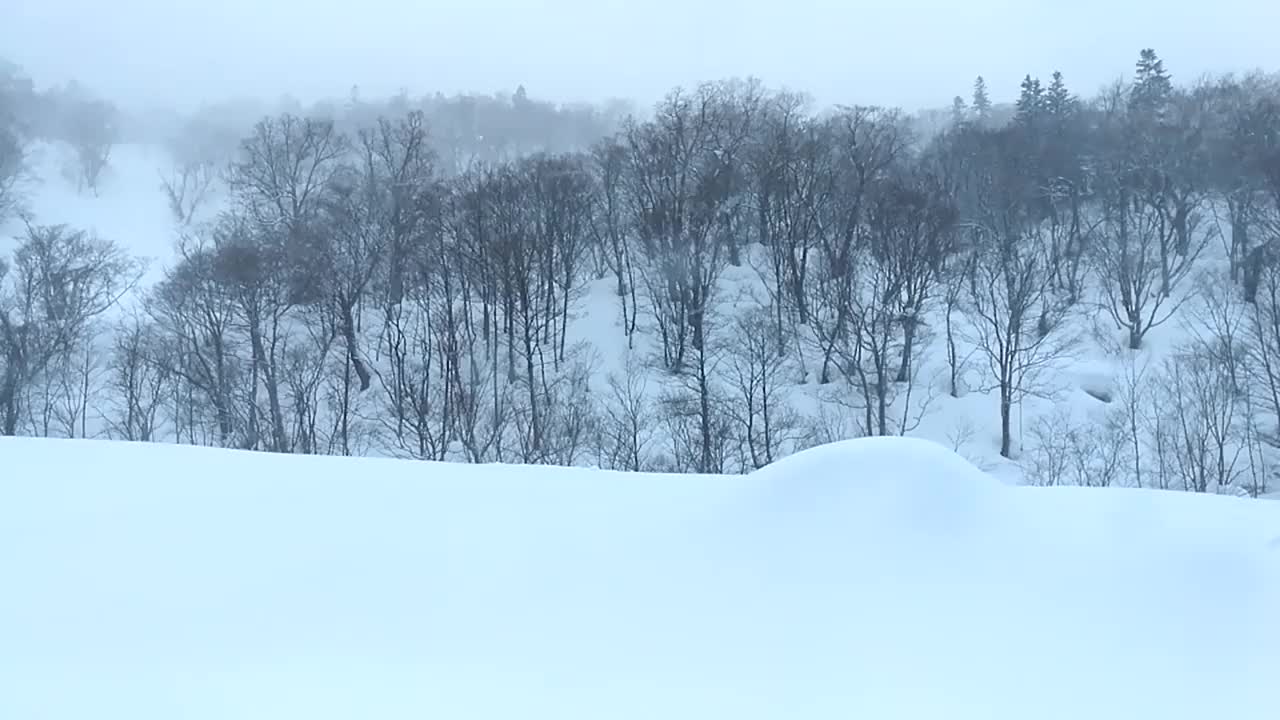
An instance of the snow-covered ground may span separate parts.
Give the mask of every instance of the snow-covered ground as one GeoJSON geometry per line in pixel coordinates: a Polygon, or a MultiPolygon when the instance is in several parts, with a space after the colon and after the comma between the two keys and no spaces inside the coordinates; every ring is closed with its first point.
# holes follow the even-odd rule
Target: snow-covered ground
{"type": "Polygon", "coordinates": [[[747,477],[667,476],[552,468],[284,456],[162,445],[0,438],[0,716],[6,720],[391,719],[755,718],[1078,719],[1274,718],[1280,697],[1280,506],[1250,500],[1153,491],[1006,487],[941,446],[912,439],[860,439],[812,449],[747,477]]]}
{"type": "MultiPolygon", "coordinates": [[[[102,175],[100,193],[79,190],[74,177],[75,158],[70,148],[61,143],[37,143],[30,149],[31,179],[25,186],[27,210],[37,224],[50,225],[65,224],[74,229],[90,230],[127,248],[133,254],[147,263],[147,271],[142,280],[145,286],[162,279],[165,265],[171,260],[179,230],[167,206],[162,189],[162,173],[170,171],[172,162],[163,148],[125,143],[113,148],[109,164],[102,175]]],[[[0,255],[7,258],[14,245],[14,236],[22,232],[21,222],[14,218],[0,230],[0,255]]]]}

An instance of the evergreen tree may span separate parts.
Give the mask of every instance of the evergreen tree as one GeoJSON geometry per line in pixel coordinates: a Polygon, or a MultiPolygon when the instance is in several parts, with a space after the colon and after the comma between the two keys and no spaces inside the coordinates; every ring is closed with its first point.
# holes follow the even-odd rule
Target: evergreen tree
{"type": "Polygon", "coordinates": [[[1074,113],[1078,104],[1076,99],[1067,88],[1061,72],[1055,71],[1052,76],[1052,81],[1045,96],[1044,103],[1046,112],[1060,123],[1074,113]]]}
{"type": "Polygon", "coordinates": [[[952,107],[952,120],[955,125],[961,125],[967,120],[968,112],[968,106],[962,97],[958,95],[954,97],[952,107]]]}
{"type": "Polygon", "coordinates": [[[1149,115],[1159,116],[1166,110],[1173,93],[1171,77],[1165,70],[1163,64],[1153,49],[1148,48],[1141,51],[1136,67],[1135,80],[1129,99],[1130,110],[1149,115]]]}
{"type": "Polygon", "coordinates": [[[985,122],[990,118],[991,108],[991,102],[989,98],[984,77],[978,76],[974,83],[972,105],[973,115],[979,123],[985,122]]]}
{"type": "Polygon", "coordinates": [[[1046,137],[1045,162],[1050,175],[1058,180],[1069,179],[1073,182],[1079,182],[1082,169],[1081,146],[1084,136],[1080,123],[1079,101],[1067,88],[1062,73],[1055,70],[1050,84],[1043,96],[1043,107],[1046,137]]]}
{"type": "Polygon", "coordinates": [[[1031,124],[1037,121],[1043,113],[1045,106],[1045,100],[1043,88],[1039,79],[1026,75],[1021,85],[1021,92],[1016,105],[1016,119],[1022,124],[1031,124]]]}

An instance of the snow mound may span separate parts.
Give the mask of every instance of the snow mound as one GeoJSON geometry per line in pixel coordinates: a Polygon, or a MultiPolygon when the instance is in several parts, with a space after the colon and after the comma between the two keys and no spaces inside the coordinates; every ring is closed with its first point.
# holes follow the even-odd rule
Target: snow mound
{"type": "Polygon", "coordinates": [[[745,477],[628,475],[584,470],[281,456],[171,446],[0,438],[0,718],[60,720],[501,718],[790,719],[847,717],[1003,720],[1007,718],[1273,718],[1275,679],[1280,676],[1280,554],[1270,546],[1280,528],[1280,504],[1169,493],[1003,487],[939,445],[904,439],[857,440],[813,449],[745,477]]]}
{"type": "Polygon", "coordinates": [[[825,516],[846,528],[855,523],[863,530],[930,533],[976,531],[997,516],[1003,487],[997,480],[947,448],[927,440],[899,437],[864,437],[815,447],[782,459],[753,473],[750,480],[761,485],[758,511],[774,518],[793,513],[808,517],[825,516]]]}
{"type": "Polygon", "coordinates": [[[959,487],[974,491],[992,486],[996,481],[959,455],[932,441],[914,438],[895,437],[862,437],[814,447],[789,456],[758,470],[754,475],[784,481],[811,483],[853,483],[864,486],[869,483],[896,485],[903,483],[928,486],[927,491],[947,491],[959,487]]]}

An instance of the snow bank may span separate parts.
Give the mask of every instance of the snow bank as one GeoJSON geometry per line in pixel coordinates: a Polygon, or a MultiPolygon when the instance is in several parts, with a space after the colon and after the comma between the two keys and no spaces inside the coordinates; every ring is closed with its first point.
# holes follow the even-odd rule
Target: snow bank
{"type": "Polygon", "coordinates": [[[856,440],[803,452],[746,478],[630,475],[581,470],[274,456],[168,446],[0,438],[0,716],[7,719],[338,718],[1018,718],[1274,718],[1280,655],[1280,504],[1145,491],[1014,488],[1003,486],[938,445],[903,439],[856,440]]]}

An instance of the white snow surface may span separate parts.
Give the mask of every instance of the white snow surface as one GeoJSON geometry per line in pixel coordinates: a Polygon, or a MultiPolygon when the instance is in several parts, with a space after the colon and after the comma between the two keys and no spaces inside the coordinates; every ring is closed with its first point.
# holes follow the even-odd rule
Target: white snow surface
{"type": "Polygon", "coordinates": [[[801,719],[812,718],[1067,719],[1276,718],[1280,705],[1280,503],[1144,490],[1012,487],[1002,484],[938,444],[902,438],[859,439],[811,449],[745,477],[626,475],[591,470],[284,456],[162,445],[0,438],[0,717],[6,720],[347,719],[801,719]]]}
{"type": "MultiPolygon", "coordinates": [[[[74,182],[67,177],[75,160],[73,151],[63,143],[39,142],[29,148],[34,179],[26,191],[27,208],[36,224],[45,225],[67,224],[72,229],[89,231],[121,245],[147,265],[141,284],[148,287],[163,278],[163,271],[174,257],[174,244],[180,232],[166,204],[162,190],[162,173],[173,163],[162,148],[136,144],[123,144],[113,148],[109,165],[104,171],[99,194],[78,190],[74,182]]],[[[7,260],[24,228],[16,218],[0,225],[0,256],[7,260]]]]}

